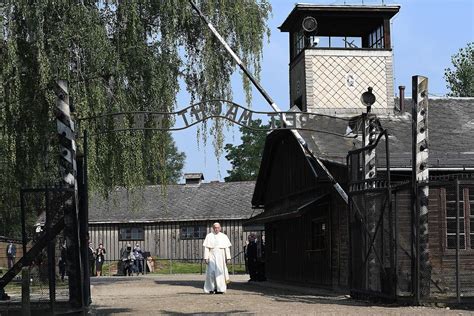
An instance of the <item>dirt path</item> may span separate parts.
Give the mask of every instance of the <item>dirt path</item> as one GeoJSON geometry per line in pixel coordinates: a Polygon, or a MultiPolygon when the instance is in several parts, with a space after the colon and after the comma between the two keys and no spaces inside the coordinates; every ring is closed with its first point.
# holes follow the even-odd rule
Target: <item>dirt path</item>
{"type": "Polygon", "coordinates": [[[118,314],[122,315],[193,314],[205,314],[209,315],[230,314],[295,315],[308,314],[333,315],[474,315],[474,311],[456,310],[450,310],[439,308],[415,307],[371,306],[367,303],[349,299],[344,296],[334,296],[307,294],[303,294],[287,288],[276,288],[271,284],[259,283],[261,284],[247,283],[248,276],[231,276],[232,282],[226,294],[220,295],[204,294],[202,290],[204,276],[198,275],[166,275],[164,276],[128,277],[114,277],[92,278],[92,286],[93,304],[91,314],[96,315],[118,314]]]}

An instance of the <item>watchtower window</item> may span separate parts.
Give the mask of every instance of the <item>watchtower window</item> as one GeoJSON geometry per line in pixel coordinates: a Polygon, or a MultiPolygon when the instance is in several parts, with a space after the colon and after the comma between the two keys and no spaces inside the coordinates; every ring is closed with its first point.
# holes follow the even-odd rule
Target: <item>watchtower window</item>
{"type": "Polygon", "coordinates": [[[355,48],[362,48],[362,37],[351,37],[345,36],[346,37],[333,36],[311,36],[310,39],[311,47],[314,48],[350,48],[348,49],[355,48]]]}
{"type": "MultiPolygon", "coordinates": [[[[343,37],[339,36],[321,36],[315,35],[307,36],[302,31],[294,33],[294,47],[293,51],[295,57],[305,48],[340,48],[355,49],[362,48],[362,37],[348,36],[343,37]]],[[[378,46],[370,47],[371,48],[382,48],[378,46]]],[[[378,45],[379,42],[376,42],[375,45],[378,45]]],[[[382,44],[383,42],[383,35],[382,37],[382,44]]]]}
{"type": "Polygon", "coordinates": [[[369,48],[376,48],[374,49],[380,48],[384,48],[384,32],[383,25],[381,25],[372,32],[369,34],[368,43],[369,48]]]}
{"type": "Polygon", "coordinates": [[[295,33],[294,36],[294,56],[298,55],[305,47],[305,36],[303,31],[301,29],[300,31],[295,33]]]}

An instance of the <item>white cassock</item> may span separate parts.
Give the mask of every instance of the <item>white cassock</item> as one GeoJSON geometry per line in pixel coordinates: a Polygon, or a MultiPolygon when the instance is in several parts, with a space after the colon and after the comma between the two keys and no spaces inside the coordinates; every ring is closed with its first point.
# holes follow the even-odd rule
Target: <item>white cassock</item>
{"type": "Polygon", "coordinates": [[[226,264],[226,260],[231,258],[229,246],[231,246],[230,240],[225,234],[221,233],[216,234],[212,232],[207,235],[203,244],[204,248],[204,259],[209,260],[206,270],[206,278],[204,286],[204,292],[209,293],[215,290],[219,292],[226,292],[227,284],[230,280],[228,270],[226,264]]]}

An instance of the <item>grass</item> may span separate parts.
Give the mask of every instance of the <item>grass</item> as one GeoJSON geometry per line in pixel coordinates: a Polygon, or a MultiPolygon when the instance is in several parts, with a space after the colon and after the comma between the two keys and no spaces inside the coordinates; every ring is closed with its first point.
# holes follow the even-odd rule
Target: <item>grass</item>
{"type": "Polygon", "coordinates": [[[190,262],[171,261],[167,259],[155,259],[155,274],[168,274],[172,273],[176,274],[193,273],[201,273],[201,269],[204,274],[205,271],[205,267],[203,264],[202,269],[200,263],[190,262]]]}
{"type": "MultiPolygon", "coordinates": [[[[152,274],[194,274],[205,273],[206,265],[203,261],[202,267],[200,261],[196,261],[192,262],[188,261],[180,261],[165,259],[155,258],[155,272],[152,274]]],[[[102,270],[102,276],[111,276],[117,274],[117,265],[118,261],[114,261],[109,263],[104,263],[102,270]]],[[[230,274],[245,274],[245,264],[235,264],[235,266],[231,263],[227,265],[230,274]]],[[[18,284],[18,288],[21,288],[21,283],[11,282],[7,287],[11,284],[15,289],[18,284]]],[[[62,283],[58,279],[57,284],[62,283]]],[[[33,284],[32,286],[37,286],[33,284]]]]}
{"type": "MultiPolygon", "coordinates": [[[[192,262],[188,261],[181,261],[165,259],[155,258],[155,270],[152,274],[194,274],[205,273],[206,267],[204,261],[201,266],[200,261],[196,261],[192,262]]],[[[115,261],[110,263],[104,264],[102,268],[102,275],[106,276],[113,275],[117,274],[117,261],[115,261]]],[[[245,264],[228,264],[227,266],[230,273],[243,274],[245,273],[245,264]]]]}
{"type": "MultiPolygon", "coordinates": [[[[194,262],[172,261],[168,259],[155,259],[155,274],[168,274],[172,273],[175,274],[198,273],[205,273],[206,267],[206,263],[194,262]]],[[[245,266],[242,264],[235,264],[234,267],[231,263],[227,265],[230,274],[234,273],[241,274],[245,273],[245,266]]]]}
{"type": "MultiPolygon", "coordinates": [[[[42,282],[38,280],[32,280],[34,281],[30,283],[30,291],[31,293],[41,291],[43,290],[48,291],[49,287],[49,285],[48,281],[44,282],[42,282]]],[[[15,280],[11,282],[6,285],[5,290],[8,293],[21,293],[22,286],[21,279],[16,280],[15,278],[15,280]]],[[[56,290],[63,289],[67,289],[68,287],[68,283],[67,281],[63,282],[58,278],[56,281],[56,290]]]]}

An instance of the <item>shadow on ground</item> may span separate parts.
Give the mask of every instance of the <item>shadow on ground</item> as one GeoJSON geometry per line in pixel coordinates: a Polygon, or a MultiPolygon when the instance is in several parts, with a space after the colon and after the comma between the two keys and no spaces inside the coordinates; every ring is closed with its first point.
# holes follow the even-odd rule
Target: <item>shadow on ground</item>
{"type": "MultiPolygon", "coordinates": [[[[240,296],[259,295],[269,298],[275,302],[288,303],[299,303],[311,305],[321,304],[360,307],[373,307],[396,308],[408,305],[405,304],[378,302],[359,300],[353,299],[346,295],[325,289],[311,288],[309,292],[302,289],[300,292],[297,287],[290,286],[286,288],[284,284],[279,284],[263,282],[260,283],[236,281],[232,282],[228,285],[228,291],[224,296],[240,296]]],[[[163,278],[153,279],[146,279],[158,285],[165,286],[183,287],[181,292],[178,288],[175,295],[183,295],[200,297],[207,296],[203,291],[204,280],[189,280],[184,279],[180,280],[163,278]],[[197,291],[189,290],[194,287],[197,291]]],[[[119,278],[110,277],[102,279],[95,279],[92,283],[95,285],[110,285],[120,283],[136,282],[137,278],[133,277],[127,278],[121,277],[119,278]]],[[[97,306],[95,315],[104,315],[114,313],[114,310],[102,309],[97,306]]],[[[184,314],[166,310],[162,310],[158,313],[169,315],[173,315],[184,314]]],[[[240,310],[232,310],[225,312],[235,314],[248,313],[250,311],[240,310]]],[[[188,315],[199,315],[201,312],[193,312],[188,315]]],[[[211,315],[220,315],[218,313],[210,314],[211,315]]],[[[118,309],[115,313],[119,313],[118,309]]],[[[204,312],[201,314],[209,314],[204,312]]]]}
{"type": "Polygon", "coordinates": [[[132,309],[128,308],[115,308],[105,307],[101,308],[99,305],[98,307],[94,307],[90,310],[88,315],[112,315],[120,313],[132,313],[133,311],[132,309]]]}
{"type": "MultiPolygon", "coordinates": [[[[299,292],[293,289],[289,289],[269,287],[264,283],[258,284],[251,282],[246,283],[242,282],[233,282],[228,285],[228,291],[225,295],[240,295],[240,293],[236,293],[233,291],[246,292],[250,293],[245,295],[262,295],[270,298],[277,302],[290,303],[319,304],[331,304],[363,307],[367,306],[394,307],[400,307],[400,304],[377,303],[353,299],[347,296],[334,293],[328,290],[311,288],[316,292],[313,294],[308,294],[299,292]]],[[[204,282],[196,280],[165,280],[156,280],[155,283],[161,285],[165,284],[171,286],[194,287],[202,290],[204,282]]],[[[183,292],[178,294],[195,295],[210,295],[202,292],[196,293],[183,292]]]]}
{"type": "MultiPolygon", "coordinates": [[[[176,312],[172,311],[160,310],[159,313],[165,315],[213,315],[223,315],[224,313],[222,312],[204,312],[206,311],[200,312],[192,312],[188,313],[176,312]]],[[[239,315],[244,314],[249,314],[250,312],[246,310],[231,310],[229,311],[225,311],[225,316],[231,314],[229,315],[235,314],[239,315]]]]}

